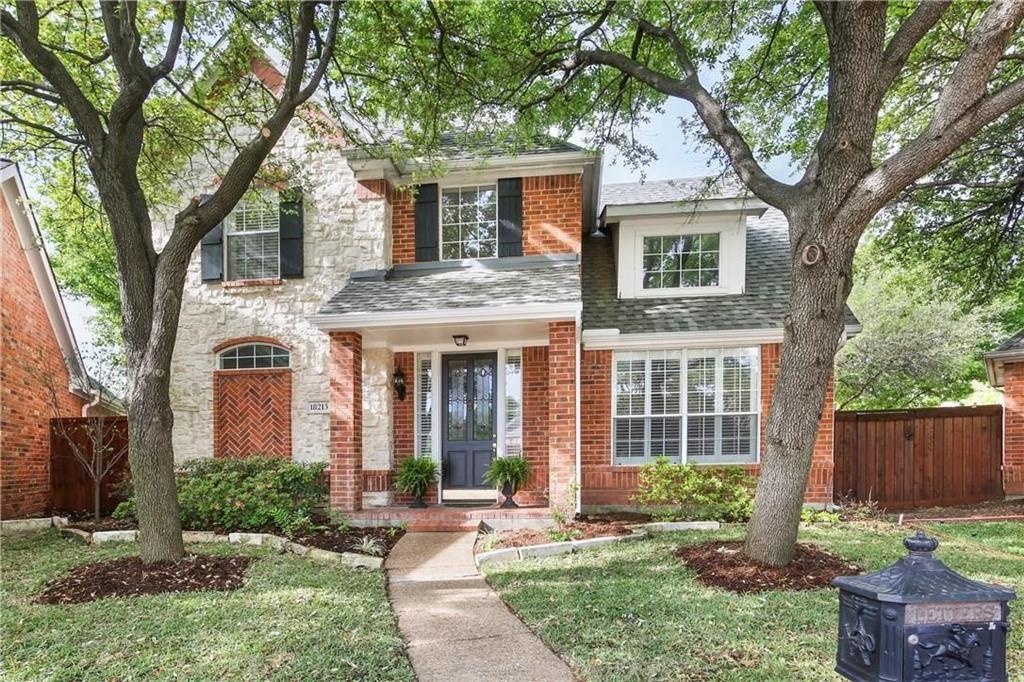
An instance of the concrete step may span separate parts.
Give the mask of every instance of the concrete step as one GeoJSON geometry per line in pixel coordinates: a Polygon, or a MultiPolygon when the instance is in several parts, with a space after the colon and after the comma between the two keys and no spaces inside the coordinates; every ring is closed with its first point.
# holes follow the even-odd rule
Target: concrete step
{"type": "Polygon", "coordinates": [[[480,520],[448,520],[431,519],[423,520],[411,521],[407,523],[407,530],[410,532],[471,532],[479,530],[480,524],[480,520]]]}

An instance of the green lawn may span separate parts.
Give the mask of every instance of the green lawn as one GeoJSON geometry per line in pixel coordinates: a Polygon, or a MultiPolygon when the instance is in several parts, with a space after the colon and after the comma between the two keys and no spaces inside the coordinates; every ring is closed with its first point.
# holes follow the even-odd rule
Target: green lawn
{"type": "MultiPolygon", "coordinates": [[[[672,553],[676,546],[717,538],[739,538],[742,530],[734,528],[714,533],[676,533],[634,543],[625,543],[582,554],[529,561],[487,568],[487,577],[506,602],[587,680],[804,680],[816,682],[840,679],[833,671],[836,636],[837,597],[834,590],[793,593],[768,593],[740,596],[700,585],[672,553]]],[[[938,556],[954,569],[976,579],[1012,585],[1024,598],[1024,524],[944,525],[933,528],[942,541],[938,556]]],[[[905,554],[900,541],[909,530],[846,525],[803,530],[802,537],[875,571],[905,554]]],[[[1017,603],[1009,643],[1009,671],[1024,671],[1024,604],[1017,603]]]]}
{"type": "Polygon", "coordinates": [[[249,568],[246,586],[234,592],[196,592],[124,599],[106,599],[81,605],[41,606],[29,603],[40,587],[74,565],[137,553],[137,545],[130,543],[88,547],[62,539],[54,531],[32,535],[5,537],[2,541],[2,600],[0,606],[0,676],[5,680],[252,680],[261,679],[306,680],[337,679],[414,680],[387,598],[383,571],[369,572],[318,563],[291,555],[277,555],[261,549],[219,545],[189,546],[189,551],[212,554],[243,553],[258,557],[249,568]]]}

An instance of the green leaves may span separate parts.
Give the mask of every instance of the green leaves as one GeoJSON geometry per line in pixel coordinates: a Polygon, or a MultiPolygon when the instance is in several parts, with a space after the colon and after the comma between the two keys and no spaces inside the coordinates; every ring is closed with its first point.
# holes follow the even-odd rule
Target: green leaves
{"type": "Polygon", "coordinates": [[[746,522],[752,513],[755,482],[753,478],[739,466],[701,466],[674,464],[664,457],[659,457],[653,462],[641,467],[634,501],[651,509],[652,516],[662,520],[717,520],[727,522],[746,522]]]}

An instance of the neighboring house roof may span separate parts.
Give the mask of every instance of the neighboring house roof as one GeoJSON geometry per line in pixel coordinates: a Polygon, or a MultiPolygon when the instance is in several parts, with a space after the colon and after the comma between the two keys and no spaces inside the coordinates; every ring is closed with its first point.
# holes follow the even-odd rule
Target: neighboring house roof
{"type": "Polygon", "coordinates": [[[535,308],[557,306],[580,306],[580,286],[579,267],[576,259],[535,257],[528,256],[475,262],[469,261],[399,266],[388,272],[358,273],[318,311],[317,317],[322,320],[344,316],[355,318],[366,316],[382,322],[388,314],[402,315],[442,311],[489,310],[535,308]]]}
{"type": "MultiPolygon", "coordinates": [[[[45,246],[39,227],[31,208],[24,182],[17,164],[6,159],[0,159],[0,182],[6,203],[10,211],[43,305],[69,372],[70,383],[69,390],[84,399],[91,400],[97,396],[92,387],[99,383],[90,377],[81,356],[45,246]]],[[[111,411],[124,412],[124,405],[104,387],[100,394],[100,404],[111,411]]]]}
{"type": "Polygon", "coordinates": [[[989,382],[998,387],[1003,385],[1004,367],[1007,362],[1024,362],[1024,328],[1007,339],[996,348],[984,355],[989,382]]]}

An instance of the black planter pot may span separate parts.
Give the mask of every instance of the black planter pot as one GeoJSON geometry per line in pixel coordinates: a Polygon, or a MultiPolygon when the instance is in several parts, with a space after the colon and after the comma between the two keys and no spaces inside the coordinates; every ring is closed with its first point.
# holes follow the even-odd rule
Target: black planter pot
{"type": "Polygon", "coordinates": [[[427,508],[428,506],[423,499],[423,494],[417,495],[415,500],[408,506],[411,508],[427,508]]]}
{"type": "Polygon", "coordinates": [[[500,508],[518,508],[519,506],[514,500],[513,498],[516,492],[515,486],[507,482],[502,489],[502,494],[505,499],[500,508]]]}

